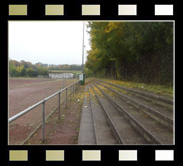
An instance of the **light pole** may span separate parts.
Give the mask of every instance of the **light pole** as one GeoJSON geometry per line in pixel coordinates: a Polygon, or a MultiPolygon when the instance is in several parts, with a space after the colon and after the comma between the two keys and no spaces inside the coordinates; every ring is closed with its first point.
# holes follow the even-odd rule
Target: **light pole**
{"type": "Polygon", "coordinates": [[[86,62],[87,50],[86,45],[85,48],[85,64],[86,62]]]}
{"type": "Polygon", "coordinates": [[[84,45],[84,49],[85,49],[84,54],[85,56],[83,57],[84,60],[83,61],[84,63],[83,63],[83,73],[85,72],[85,59],[87,59],[85,58],[86,57],[86,46],[84,45]],[[84,58],[85,58],[85,59],[84,58]]]}
{"type": "Polygon", "coordinates": [[[83,65],[84,61],[84,46],[85,48],[84,43],[84,20],[83,22],[83,40],[82,49],[83,47],[82,52],[82,73],[84,73],[84,69],[83,65]]]}

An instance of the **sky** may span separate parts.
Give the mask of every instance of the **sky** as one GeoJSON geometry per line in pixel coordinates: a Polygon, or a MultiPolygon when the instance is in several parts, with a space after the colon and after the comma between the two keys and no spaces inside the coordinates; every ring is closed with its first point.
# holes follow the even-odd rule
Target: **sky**
{"type": "MultiPolygon", "coordinates": [[[[8,37],[9,35],[8,41],[9,57],[10,59],[19,61],[23,60],[31,62],[33,64],[40,62],[46,64],[82,64],[83,32],[83,21],[9,21],[9,32],[8,37]]],[[[87,30],[86,26],[85,26],[84,35],[84,44],[86,47],[84,51],[84,63],[86,60],[86,50],[90,50],[89,39],[89,34],[85,31],[87,30]]],[[[85,25],[88,24],[85,21],[85,25]]]]}

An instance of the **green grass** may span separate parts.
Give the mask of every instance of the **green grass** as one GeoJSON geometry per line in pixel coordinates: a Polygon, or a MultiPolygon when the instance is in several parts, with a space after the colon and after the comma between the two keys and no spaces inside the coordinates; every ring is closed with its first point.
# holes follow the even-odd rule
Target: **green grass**
{"type": "Polygon", "coordinates": [[[164,94],[173,95],[173,87],[170,87],[162,85],[151,85],[145,84],[144,87],[144,89],[151,90],[149,91],[154,91],[156,93],[164,94]]]}
{"type": "Polygon", "coordinates": [[[49,70],[49,72],[54,73],[74,73],[79,74],[83,72],[79,70],[49,70]]]}
{"type": "Polygon", "coordinates": [[[116,84],[127,87],[128,88],[138,88],[146,90],[152,91],[156,93],[168,95],[173,95],[173,86],[157,85],[151,84],[139,83],[127,81],[123,81],[108,79],[102,79],[102,80],[116,84]]]}

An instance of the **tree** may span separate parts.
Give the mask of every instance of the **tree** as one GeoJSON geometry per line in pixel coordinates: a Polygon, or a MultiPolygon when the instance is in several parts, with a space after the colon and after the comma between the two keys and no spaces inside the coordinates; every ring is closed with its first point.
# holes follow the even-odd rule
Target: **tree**
{"type": "Polygon", "coordinates": [[[17,66],[16,71],[17,72],[16,76],[23,76],[24,72],[25,74],[24,70],[25,72],[24,67],[22,64],[21,66],[17,66]]]}
{"type": "Polygon", "coordinates": [[[119,76],[122,71],[121,69],[126,65],[141,61],[142,54],[143,55],[149,56],[149,52],[155,52],[163,48],[168,49],[173,49],[173,22],[89,22],[88,27],[90,29],[89,33],[91,38],[90,41],[91,49],[88,53],[87,61],[86,63],[86,67],[91,70],[95,73],[103,71],[105,72],[105,75],[109,75],[114,78],[114,75],[119,76]]]}
{"type": "Polygon", "coordinates": [[[45,67],[42,66],[38,67],[38,69],[37,74],[40,75],[48,75],[48,69],[45,67]]]}
{"type": "Polygon", "coordinates": [[[85,67],[84,71],[87,77],[89,77],[93,76],[93,74],[92,70],[89,69],[85,67]]]}
{"type": "Polygon", "coordinates": [[[26,70],[26,74],[31,77],[33,77],[37,75],[36,71],[32,68],[27,68],[26,70]]]}
{"type": "Polygon", "coordinates": [[[24,66],[20,74],[22,76],[26,76],[26,68],[24,66]]]}
{"type": "Polygon", "coordinates": [[[9,62],[13,64],[14,65],[16,66],[14,67],[20,66],[20,62],[19,62],[15,60],[10,60],[9,62]]]}
{"type": "Polygon", "coordinates": [[[16,67],[10,59],[9,64],[9,72],[10,76],[14,77],[15,76],[17,75],[16,67]]]}

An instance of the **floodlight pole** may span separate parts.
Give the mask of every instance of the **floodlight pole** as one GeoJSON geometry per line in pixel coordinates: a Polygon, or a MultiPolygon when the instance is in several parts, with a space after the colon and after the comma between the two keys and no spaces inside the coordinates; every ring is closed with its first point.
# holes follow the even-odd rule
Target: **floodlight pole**
{"type": "Polygon", "coordinates": [[[83,74],[85,71],[85,61],[84,63],[85,59],[84,61],[85,55],[86,46],[84,44],[84,50],[85,48],[83,56],[83,74]]]}
{"type": "Polygon", "coordinates": [[[84,59],[85,57],[84,62],[84,69],[85,71],[86,63],[86,58],[87,52],[86,45],[84,46],[85,48],[85,55],[84,59]]]}
{"type": "Polygon", "coordinates": [[[84,65],[83,67],[84,59],[84,20],[83,23],[83,42],[82,49],[83,47],[82,52],[82,73],[84,73],[84,65]]]}

